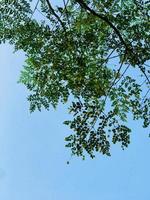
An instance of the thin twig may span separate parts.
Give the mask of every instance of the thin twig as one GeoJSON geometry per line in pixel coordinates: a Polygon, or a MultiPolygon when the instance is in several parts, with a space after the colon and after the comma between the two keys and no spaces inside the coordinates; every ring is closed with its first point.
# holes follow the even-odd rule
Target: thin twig
{"type": "Polygon", "coordinates": [[[141,86],[148,80],[146,79],[139,85],[141,86]]]}
{"type": "MultiPolygon", "coordinates": [[[[122,60],[121,64],[118,70],[117,69],[117,73],[112,83],[109,88],[104,100],[104,106],[106,102],[109,94],[112,88],[116,83],[117,78],[120,72],[123,65],[124,61],[126,57],[126,52],[123,59],[123,62],[122,60]]],[[[94,127],[98,119],[103,111],[102,109],[104,108],[102,108],[99,113],[92,126],[91,125],[91,129],[94,127]]]]}
{"type": "Polygon", "coordinates": [[[128,69],[130,65],[129,63],[128,65],[124,71],[121,76],[115,83],[115,85],[120,81],[123,76],[124,78],[124,75],[128,69]]]}
{"type": "Polygon", "coordinates": [[[64,8],[66,15],[68,23],[69,26],[70,24],[70,22],[67,9],[67,6],[69,2],[69,0],[67,0],[67,2],[64,0],[63,0],[64,8]]]}
{"type": "Polygon", "coordinates": [[[108,59],[111,59],[116,58],[120,56],[121,55],[115,55],[117,56],[113,56],[108,59]]]}
{"type": "Polygon", "coordinates": [[[113,49],[109,55],[107,56],[106,60],[110,59],[110,57],[114,52],[116,49],[113,49]]]}
{"type": "Polygon", "coordinates": [[[140,104],[143,104],[144,100],[150,91],[150,87],[144,96],[142,100],[142,103],[140,104]]]}
{"type": "Polygon", "coordinates": [[[36,10],[45,18],[48,18],[37,8],[36,10]]]}
{"type": "Polygon", "coordinates": [[[150,82],[149,78],[145,72],[145,70],[141,67],[143,66],[138,65],[139,68],[142,72],[146,78],[149,84],[150,84],[150,82]]]}
{"type": "Polygon", "coordinates": [[[144,64],[145,66],[150,67],[150,65],[146,64],[144,64]]]}
{"type": "MultiPolygon", "coordinates": [[[[113,81],[107,93],[107,95],[108,95],[113,86],[116,84],[116,81],[119,75],[121,70],[124,63],[125,57],[127,55],[124,55],[124,57],[123,61],[122,61],[120,66],[118,70],[117,69],[117,73],[114,80],[113,81]]],[[[120,79],[119,78],[119,80],[120,80],[120,79]]],[[[117,80],[117,82],[118,82],[118,81],[117,80]]]]}
{"type": "Polygon", "coordinates": [[[38,0],[33,11],[31,16],[30,19],[32,18],[37,8],[40,1],[41,0],[38,0]]]}

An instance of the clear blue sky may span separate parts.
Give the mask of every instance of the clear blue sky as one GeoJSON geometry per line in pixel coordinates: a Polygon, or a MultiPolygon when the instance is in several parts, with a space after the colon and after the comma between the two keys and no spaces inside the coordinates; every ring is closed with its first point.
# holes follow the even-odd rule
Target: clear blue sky
{"type": "Polygon", "coordinates": [[[89,200],[93,199],[112,200],[142,200],[150,200],[150,192],[149,188],[150,182],[150,161],[149,157],[150,147],[150,140],[147,135],[146,131],[142,130],[140,123],[136,123],[130,124],[133,129],[132,142],[128,149],[123,151],[118,147],[114,147],[112,151],[112,156],[107,158],[99,154],[95,160],[87,159],[83,161],[74,157],[70,161],[70,165],[65,164],[70,157],[69,150],[64,147],[64,136],[69,133],[69,129],[61,123],[68,117],[66,109],[61,105],[55,112],[52,108],[48,113],[47,111],[37,112],[30,114],[28,110],[27,91],[23,86],[17,83],[19,73],[22,68],[24,58],[23,54],[19,53],[13,54],[12,48],[7,45],[0,45],[0,125],[0,199],[5,200],[56,200],[79,200],[84,199],[89,200]]]}
{"type": "Polygon", "coordinates": [[[92,160],[88,157],[84,162],[79,158],[72,157],[70,161],[70,150],[64,147],[65,144],[64,139],[65,135],[69,134],[69,129],[61,123],[68,118],[67,111],[61,104],[55,112],[52,108],[49,112],[43,110],[42,112],[29,113],[29,106],[26,99],[28,92],[24,86],[17,83],[24,59],[23,53],[16,52],[14,55],[12,47],[5,45],[1,45],[0,48],[0,199],[3,200],[88,200],[150,200],[150,191],[149,187],[150,183],[150,160],[149,156],[150,148],[150,139],[146,130],[142,130],[140,122],[128,122],[133,130],[131,138],[131,143],[128,149],[122,151],[119,146],[115,146],[112,150],[112,157],[105,157],[100,154],[96,159],[92,160]],[[65,164],[69,158],[70,165],[65,164]]]}

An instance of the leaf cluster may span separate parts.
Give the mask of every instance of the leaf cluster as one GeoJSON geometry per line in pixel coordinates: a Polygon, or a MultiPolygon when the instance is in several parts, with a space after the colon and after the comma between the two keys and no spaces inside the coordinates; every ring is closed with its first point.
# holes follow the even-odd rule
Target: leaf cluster
{"type": "Polygon", "coordinates": [[[69,102],[69,97],[73,98],[69,111],[72,115],[74,119],[63,122],[73,130],[73,134],[66,137],[67,147],[71,148],[72,154],[84,157],[86,152],[93,158],[97,152],[110,156],[110,149],[113,143],[120,143],[123,150],[130,142],[130,137],[131,131],[127,123],[130,115],[135,120],[142,120],[144,129],[148,127],[150,123],[150,100],[148,96],[150,89],[150,72],[148,63],[150,58],[149,15],[150,4],[141,0],[129,0],[125,1],[119,0],[104,0],[100,1],[96,0],[74,0],[62,1],[62,7],[58,6],[53,6],[49,0],[39,0],[33,9],[33,2],[24,0],[1,0],[0,7],[0,42],[3,43],[7,41],[14,46],[15,51],[22,50],[26,53],[26,60],[23,69],[21,73],[20,82],[26,86],[30,92],[28,99],[30,103],[30,111],[32,112],[37,109],[41,111],[42,107],[49,109],[49,106],[57,107],[59,102],[65,103],[69,102]],[[37,11],[41,16],[41,21],[36,16],[37,11]]]}

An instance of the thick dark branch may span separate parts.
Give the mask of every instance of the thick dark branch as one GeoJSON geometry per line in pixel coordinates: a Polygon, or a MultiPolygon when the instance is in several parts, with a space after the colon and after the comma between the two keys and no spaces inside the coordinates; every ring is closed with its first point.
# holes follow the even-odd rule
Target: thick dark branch
{"type": "Polygon", "coordinates": [[[107,17],[98,13],[92,9],[82,0],[76,0],[76,2],[80,4],[81,7],[88,11],[95,16],[106,22],[115,32],[119,38],[121,42],[125,47],[126,49],[130,49],[129,48],[122,37],[118,29],[111,23],[107,17]]]}
{"type": "MultiPolygon", "coordinates": [[[[128,46],[121,35],[118,29],[111,23],[107,17],[103,15],[98,13],[92,9],[82,0],[76,0],[77,3],[80,4],[81,7],[88,11],[95,16],[106,22],[115,32],[119,38],[121,42],[124,46],[126,50],[126,54],[128,52],[130,54],[134,56],[135,56],[133,52],[133,51],[132,47],[128,46]]],[[[143,68],[138,65],[139,68],[146,78],[148,82],[149,84],[150,82],[150,81],[148,77],[143,69],[143,68]]]]}
{"type": "Polygon", "coordinates": [[[57,19],[65,31],[65,27],[64,24],[61,20],[60,18],[55,11],[52,6],[49,0],[44,0],[46,1],[50,11],[57,19]]]}

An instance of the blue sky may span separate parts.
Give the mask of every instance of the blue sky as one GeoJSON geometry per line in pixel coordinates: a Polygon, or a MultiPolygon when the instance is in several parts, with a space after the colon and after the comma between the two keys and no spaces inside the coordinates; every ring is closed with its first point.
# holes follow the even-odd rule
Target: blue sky
{"type": "Polygon", "coordinates": [[[48,113],[47,111],[37,112],[30,114],[28,109],[29,107],[26,97],[28,92],[23,85],[17,83],[18,77],[23,64],[24,58],[23,54],[19,52],[13,54],[13,48],[7,45],[1,45],[0,48],[0,96],[0,120],[1,124],[0,131],[0,199],[5,200],[42,200],[77,200],[84,199],[89,200],[93,199],[112,200],[134,200],[150,200],[150,193],[149,189],[150,175],[149,171],[150,167],[149,155],[150,145],[150,140],[146,131],[141,128],[141,124],[129,122],[133,130],[131,140],[133,141],[127,150],[123,151],[118,147],[112,148],[112,157],[106,157],[99,155],[93,160],[87,158],[84,162],[79,158],[72,157],[68,166],[66,162],[70,157],[70,153],[68,149],[64,147],[64,136],[69,133],[69,129],[61,123],[69,117],[66,109],[61,104],[55,112],[52,108],[48,113]]]}
{"type": "Polygon", "coordinates": [[[130,127],[133,129],[130,146],[123,152],[119,146],[114,146],[112,150],[112,156],[110,157],[99,155],[93,160],[87,158],[84,162],[79,158],[73,157],[70,159],[70,150],[64,147],[64,137],[69,133],[69,129],[61,123],[69,117],[66,109],[61,104],[56,111],[52,108],[48,111],[36,112],[32,114],[29,113],[29,105],[26,99],[28,92],[24,86],[17,83],[24,60],[24,55],[20,52],[13,54],[13,49],[8,45],[1,45],[0,48],[0,199],[3,200],[85,200],[94,200],[98,199],[103,200],[150,200],[150,192],[149,188],[150,182],[150,161],[149,157],[150,147],[150,139],[147,131],[142,129],[140,122],[129,122],[130,127]],[[70,160],[70,164],[66,164],[67,160],[70,160]]]}

